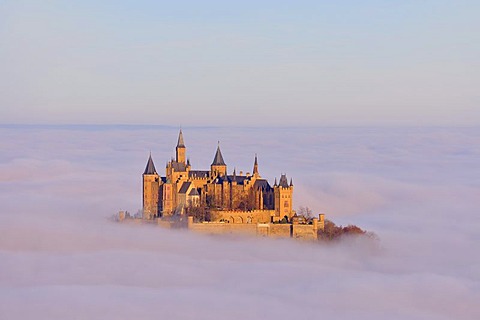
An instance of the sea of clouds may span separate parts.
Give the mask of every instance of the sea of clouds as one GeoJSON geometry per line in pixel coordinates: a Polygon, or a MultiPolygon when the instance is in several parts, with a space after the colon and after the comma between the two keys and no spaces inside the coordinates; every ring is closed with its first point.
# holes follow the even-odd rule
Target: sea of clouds
{"type": "Polygon", "coordinates": [[[162,229],[158,227],[113,223],[108,218],[121,209],[134,213],[141,208],[142,175],[150,150],[158,171],[163,173],[166,161],[173,156],[179,128],[149,126],[1,126],[0,136],[0,319],[380,319],[480,319],[480,128],[420,128],[408,127],[386,128],[183,128],[187,152],[194,169],[208,169],[213,158],[218,139],[229,171],[251,171],[255,152],[258,156],[261,175],[271,181],[282,173],[292,178],[295,186],[294,207],[308,206],[340,225],[355,224],[377,234],[379,241],[349,239],[329,246],[285,240],[209,236],[162,229]]]}

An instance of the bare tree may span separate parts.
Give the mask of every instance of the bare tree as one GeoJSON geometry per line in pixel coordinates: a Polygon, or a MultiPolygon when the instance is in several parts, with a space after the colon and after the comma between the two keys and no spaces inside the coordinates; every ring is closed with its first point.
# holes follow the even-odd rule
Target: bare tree
{"type": "Polygon", "coordinates": [[[197,205],[199,206],[190,206],[186,208],[186,214],[193,217],[195,222],[213,221],[215,219],[214,215],[210,209],[206,206],[202,205],[197,205]]]}
{"type": "Polygon", "coordinates": [[[303,216],[305,219],[306,220],[310,220],[313,216],[313,211],[308,207],[306,207],[300,206],[297,212],[298,217],[299,216],[303,216]]]}
{"type": "Polygon", "coordinates": [[[318,236],[319,236],[319,240],[330,241],[334,240],[338,240],[344,237],[360,236],[369,238],[373,240],[378,240],[378,237],[372,232],[368,232],[355,225],[349,225],[345,227],[339,226],[329,220],[325,220],[324,230],[319,231],[318,236]]]}

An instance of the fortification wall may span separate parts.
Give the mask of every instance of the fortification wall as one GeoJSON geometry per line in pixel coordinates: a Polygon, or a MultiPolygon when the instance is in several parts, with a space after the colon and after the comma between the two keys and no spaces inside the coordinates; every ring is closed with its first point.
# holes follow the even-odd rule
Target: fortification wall
{"type": "Polygon", "coordinates": [[[196,232],[207,234],[236,234],[257,235],[257,224],[244,224],[224,223],[220,223],[210,222],[208,223],[195,223],[189,224],[189,229],[196,232]]]}
{"type": "Polygon", "coordinates": [[[193,231],[208,234],[235,234],[254,235],[263,237],[282,238],[291,238],[309,240],[317,239],[317,230],[315,225],[283,224],[261,223],[254,224],[217,222],[193,223],[193,218],[188,221],[188,228],[193,231]]]}
{"type": "MultiPolygon", "coordinates": [[[[116,220],[126,223],[151,224],[156,224],[164,228],[171,229],[186,229],[205,234],[240,234],[254,236],[278,238],[290,238],[306,240],[316,240],[318,237],[318,229],[322,230],[319,225],[318,219],[314,219],[312,224],[288,224],[266,223],[241,223],[215,222],[193,223],[193,217],[181,217],[175,220],[171,220],[159,218],[154,220],[135,219],[131,218],[126,219],[123,214],[119,214],[119,218],[116,220]]],[[[270,212],[268,209],[261,212],[270,212]]]]}
{"type": "Polygon", "coordinates": [[[269,234],[270,237],[278,238],[282,238],[291,237],[292,228],[292,224],[269,224],[270,227],[269,234]]]}
{"type": "Polygon", "coordinates": [[[313,240],[318,238],[317,231],[314,227],[313,225],[292,224],[292,238],[298,239],[313,240]]]}
{"type": "Polygon", "coordinates": [[[273,214],[274,214],[274,210],[263,210],[241,211],[234,211],[236,210],[228,211],[219,210],[217,211],[212,211],[212,214],[215,218],[215,222],[218,222],[222,220],[231,224],[248,224],[265,223],[269,223],[273,214]]]}
{"type": "Polygon", "coordinates": [[[157,225],[169,229],[174,229],[187,228],[188,226],[188,222],[186,218],[185,219],[173,220],[166,220],[159,218],[156,220],[157,225]]]}

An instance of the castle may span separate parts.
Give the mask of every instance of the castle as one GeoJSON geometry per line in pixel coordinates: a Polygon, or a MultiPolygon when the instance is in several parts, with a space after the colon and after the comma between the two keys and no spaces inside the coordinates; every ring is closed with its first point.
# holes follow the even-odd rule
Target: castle
{"type": "Polygon", "coordinates": [[[195,208],[206,208],[210,213],[209,220],[213,222],[219,222],[235,224],[249,224],[268,223],[282,221],[288,221],[296,214],[292,208],[293,184],[291,179],[290,183],[284,173],[272,187],[267,180],[260,176],[257,155],[255,155],[252,173],[237,174],[235,168],[230,176],[227,172],[227,167],[218,144],[210,170],[192,170],[190,162],[186,157],[186,150],[182,130],[180,130],[176,147],[176,157],[167,163],[165,177],[160,176],[157,172],[150,153],[143,176],[143,217],[148,220],[184,214],[195,208]]]}

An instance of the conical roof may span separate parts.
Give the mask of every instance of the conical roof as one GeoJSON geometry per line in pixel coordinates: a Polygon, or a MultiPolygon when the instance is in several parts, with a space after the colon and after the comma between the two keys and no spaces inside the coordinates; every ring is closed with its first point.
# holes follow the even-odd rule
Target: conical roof
{"type": "Polygon", "coordinates": [[[223,158],[222,154],[220,150],[220,146],[218,144],[217,149],[214,159],[212,163],[212,165],[226,165],[223,158]]]}
{"type": "Polygon", "coordinates": [[[182,147],[184,148],[185,146],[183,136],[182,130],[180,129],[177,145],[177,147],[182,147]]]}
{"type": "Polygon", "coordinates": [[[150,155],[144,172],[144,174],[157,174],[153,161],[153,160],[150,153],[150,155]]]}
{"type": "Polygon", "coordinates": [[[279,182],[279,186],[286,188],[288,188],[289,187],[288,180],[285,174],[282,174],[279,182]]]}

